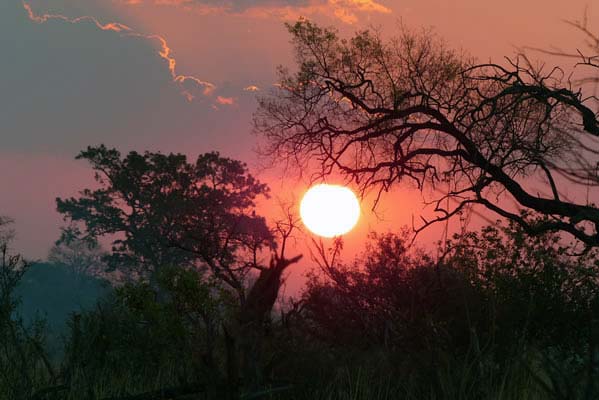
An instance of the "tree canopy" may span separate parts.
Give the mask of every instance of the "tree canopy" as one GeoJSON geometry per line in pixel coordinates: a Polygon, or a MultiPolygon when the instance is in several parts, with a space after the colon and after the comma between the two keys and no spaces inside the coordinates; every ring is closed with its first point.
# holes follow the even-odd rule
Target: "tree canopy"
{"type": "Polygon", "coordinates": [[[78,198],[57,199],[57,208],[72,225],[64,230],[61,241],[80,240],[97,241],[101,236],[112,239],[112,252],[105,257],[113,268],[131,267],[143,274],[151,273],[163,266],[206,268],[244,297],[243,276],[257,264],[256,254],[263,247],[274,246],[273,237],[263,217],[256,215],[254,209],[256,198],[268,195],[268,188],[252,176],[242,162],[223,157],[214,152],[200,155],[194,163],[189,163],[185,155],[146,152],[142,154],[133,151],[123,157],[117,150],[99,146],[82,151],[77,158],[87,160],[96,172],[95,177],[100,187],[94,190],[84,189],[78,198]],[[82,224],[84,229],[78,228],[76,224],[82,224]]]}
{"type": "Polygon", "coordinates": [[[582,90],[568,81],[561,69],[538,68],[523,55],[502,65],[490,63],[481,64],[461,53],[450,49],[431,32],[416,33],[405,30],[397,37],[387,41],[371,31],[358,32],[352,39],[341,39],[335,29],[322,28],[304,19],[289,27],[295,49],[297,69],[294,73],[282,67],[280,84],[271,94],[262,98],[255,119],[255,130],[266,139],[265,154],[274,159],[284,159],[302,167],[316,169],[315,180],[340,172],[364,189],[387,190],[401,180],[412,180],[420,189],[428,186],[440,191],[439,186],[447,184],[449,188],[431,200],[436,214],[434,220],[424,220],[423,228],[434,222],[448,219],[474,204],[482,205],[493,212],[517,222],[530,233],[566,231],[589,247],[599,246],[599,209],[590,201],[568,199],[564,185],[599,185],[596,163],[599,159],[599,123],[582,90]],[[496,199],[503,194],[521,208],[521,212],[496,199]]]}
{"type": "MultiPolygon", "coordinates": [[[[195,163],[188,163],[185,155],[146,152],[142,154],[133,151],[122,157],[117,150],[100,147],[89,147],[76,158],[88,160],[96,172],[97,189],[84,189],[77,198],[57,199],[57,209],[70,224],[64,230],[60,241],[66,245],[67,262],[73,256],[79,256],[80,245],[89,244],[88,250],[97,249],[97,241],[101,238],[112,240],[112,250],[103,257],[112,268],[133,269],[141,273],[141,286],[125,286],[124,296],[135,304],[140,303],[152,314],[157,300],[159,309],[167,310],[174,306],[183,327],[190,325],[192,331],[205,336],[202,361],[214,375],[219,375],[219,366],[214,355],[217,350],[216,337],[222,332],[226,354],[222,375],[226,377],[233,391],[242,387],[251,388],[264,382],[263,372],[268,364],[263,347],[266,341],[272,309],[278,296],[286,268],[298,262],[302,255],[285,258],[285,243],[295,226],[293,218],[279,224],[271,231],[264,218],[255,213],[255,202],[258,197],[268,195],[268,188],[252,176],[244,163],[221,156],[215,152],[200,155],[195,163]],[[271,251],[270,265],[260,258],[262,249],[271,251]],[[259,272],[251,285],[246,278],[251,271],[259,272]],[[218,315],[231,313],[232,317],[225,319],[218,315]],[[278,250],[275,235],[280,242],[278,250]]],[[[170,323],[161,324],[162,329],[173,326],[175,319],[169,318],[170,323]]]]}

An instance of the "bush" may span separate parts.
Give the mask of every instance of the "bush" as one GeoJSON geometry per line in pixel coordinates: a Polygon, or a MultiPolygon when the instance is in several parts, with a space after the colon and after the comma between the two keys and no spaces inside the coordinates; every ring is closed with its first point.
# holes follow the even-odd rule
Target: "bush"
{"type": "Polygon", "coordinates": [[[64,368],[68,372],[72,396],[83,395],[93,398],[126,395],[171,387],[179,387],[198,384],[217,386],[224,379],[219,373],[222,369],[222,360],[218,358],[221,344],[219,319],[224,310],[221,293],[214,283],[204,281],[195,271],[166,267],[159,278],[160,289],[145,283],[126,284],[100,303],[93,310],[74,315],[70,322],[70,334],[64,368]]]}
{"type": "MultiPolygon", "coordinates": [[[[405,395],[411,393],[417,398],[519,398],[517,394],[534,398],[585,398],[589,392],[599,394],[594,384],[598,371],[594,359],[597,335],[599,259],[594,251],[576,257],[572,256],[556,235],[527,236],[514,225],[494,225],[452,239],[439,251],[443,254],[437,261],[420,251],[409,248],[407,234],[372,234],[367,250],[351,264],[323,265],[325,274],[313,274],[303,295],[303,312],[296,327],[306,342],[320,342],[320,365],[328,365],[326,354],[336,361],[336,368],[322,368],[329,371],[378,363],[379,376],[392,375],[405,395]]],[[[336,379],[334,373],[328,373],[328,380],[336,379]]]]}

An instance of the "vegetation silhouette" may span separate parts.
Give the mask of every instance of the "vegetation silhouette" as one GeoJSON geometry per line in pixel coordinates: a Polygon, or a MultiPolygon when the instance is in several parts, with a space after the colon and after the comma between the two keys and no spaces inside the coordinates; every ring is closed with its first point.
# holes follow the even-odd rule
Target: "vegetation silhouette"
{"type": "MultiPolygon", "coordinates": [[[[262,153],[280,162],[284,159],[304,170],[316,170],[314,179],[321,179],[337,171],[366,190],[386,191],[401,181],[409,180],[419,188],[446,184],[448,189],[432,200],[436,217],[424,220],[418,231],[434,223],[454,217],[471,205],[481,205],[502,217],[517,222],[530,234],[560,231],[570,234],[587,247],[599,246],[599,210],[593,202],[569,200],[564,190],[577,186],[598,185],[597,166],[599,123],[592,107],[592,98],[585,98],[581,89],[567,79],[560,68],[549,70],[535,66],[523,54],[503,65],[488,63],[482,64],[448,47],[430,31],[417,33],[404,29],[398,37],[386,41],[371,31],[359,32],[349,40],[340,38],[334,28],[322,28],[306,19],[289,26],[298,66],[293,73],[285,68],[280,68],[280,84],[271,94],[262,98],[255,119],[255,131],[267,139],[262,153]],[[514,202],[525,212],[514,211],[509,202],[495,200],[499,194],[514,202]]],[[[593,68],[599,68],[596,57],[582,57],[581,61],[593,68]]]]}
{"type": "Polygon", "coordinates": [[[170,276],[175,282],[160,282],[163,268],[174,267],[186,271],[198,281],[213,280],[205,300],[215,296],[212,292],[222,291],[234,317],[226,321],[221,317],[215,322],[209,312],[197,318],[198,309],[188,309],[189,316],[206,336],[202,359],[217,381],[226,379],[231,388],[241,387],[241,379],[247,389],[262,383],[262,339],[265,335],[265,326],[278,295],[283,271],[302,257],[285,258],[284,244],[291,231],[273,231],[267,226],[264,218],[255,214],[254,199],[268,194],[268,188],[249,174],[244,164],[213,153],[201,154],[194,164],[187,163],[185,155],[131,152],[122,158],[117,150],[100,146],[88,148],[77,157],[89,161],[97,172],[96,179],[102,188],[94,190],[83,190],[79,198],[57,199],[57,208],[71,223],[63,232],[63,241],[79,240],[96,244],[100,237],[116,235],[112,242],[112,252],[102,258],[113,268],[129,268],[146,278],[160,303],[177,294],[173,284],[190,276],[170,276]],[[219,328],[215,323],[222,325],[227,354],[219,377],[214,345],[219,328]],[[276,232],[281,232],[282,251],[277,255],[276,232]],[[258,274],[253,284],[248,287],[247,280],[252,269],[258,274]],[[271,251],[270,263],[264,265],[262,250],[271,251]],[[77,223],[82,223],[85,229],[78,229],[77,223]]]}
{"type": "MultiPolygon", "coordinates": [[[[244,163],[209,152],[190,162],[184,154],[121,152],[102,146],[89,147],[76,157],[89,162],[95,174],[96,188],[81,190],[76,197],[55,199],[66,224],[46,263],[31,263],[11,251],[11,219],[0,217],[0,399],[20,400],[95,399],[103,400],[190,399],[539,399],[593,399],[599,397],[599,211],[592,201],[571,200],[561,192],[566,187],[598,184],[594,165],[599,123],[581,89],[559,79],[556,69],[546,73],[522,57],[506,65],[480,64],[448,48],[429,32],[405,32],[387,43],[371,32],[360,32],[349,41],[304,19],[289,27],[299,64],[296,74],[281,69],[282,83],[271,95],[261,99],[254,128],[267,139],[266,155],[302,168],[316,168],[315,180],[340,171],[366,190],[387,190],[406,177],[419,187],[448,185],[449,190],[433,200],[437,216],[416,229],[457,216],[472,205],[483,205],[503,218],[477,231],[466,230],[437,244],[437,254],[414,247],[411,230],[370,234],[363,252],[350,261],[342,258],[343,241],[338,237],[329,249],[316,243],[308,283],[295,299],[279,299],[285,271],[302,257],[287,257],[288,243],[299,226],[293,211],[271,226],[256,212],[255,201],[270,194],[267,186],[252,176],[244,163]],[[61,302],[79,289],[85,290],[90,303],[69,313],[60,355],[51,354],[49,344],[57,342],[48,329],[59,318],[31,312],[52,300],[41,290],[51,284],[61,302]],[[512,210],[494,196],[513,198],[523,210],[512,210]],[[530,182],[545,183],[547,191],[533,194],[530,182]],[[582,243],[585,251],[575,254],[576,244],[582,243]],[[98,282],[110,283],[102,294],[98,282]],[[565,233],[578,242],[568,244],[565,233]]],[[[585,57],[582,64],[596,69],[596,58],[585,57]]]]}

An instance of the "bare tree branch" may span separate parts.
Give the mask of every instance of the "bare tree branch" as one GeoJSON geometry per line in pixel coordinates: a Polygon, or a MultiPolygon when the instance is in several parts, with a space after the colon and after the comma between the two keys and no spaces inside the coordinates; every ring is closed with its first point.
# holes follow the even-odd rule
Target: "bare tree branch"
{"type": "Polygon", "coordinates": [[[270,95],[262,98],[255,119],[255,131],[266,138],[268,145],[264,152],[265,156],[294,162],[302,169],[317,168],[316,177],[322,178],[337,171],[354,181],[363,191],[379,187],[379,193],[408,178],[419,188],[436,185],[451,175],[451,186],[447,195],[431,200],[437,217],[414,229],[418,231],[434,222],[444,221],[459,214],[464,207],[479,204],[503,217],[519,222],[530,232],[562,231],[569,233],[589,247],[599,246],[599,210],[595,205],[567,200],[563,193],[564,180],[584,186],[583,180],[597,175],[594,165],[599,161],[599,122],[580,89],[567,80],[559,66],[549,70],[534,66],[526,56],[506,60],[505,65],[491,63],[479,64],[463,55],[449,49],[430,32],[418,34],[403,31],[399,38],[385,42],[377,35],[367,31],[359,32],[350,40],[341,40],[333,29],[323,29],[303,19],[289,28],[295,45],[299,73],[291,74],[283,69],[280,86],[270,95]],[[514,213],[494,198],[512,199],[524,213],[514,213]],[[547,190],[533,191],[528,188],[531,182],[546,184],[547,190]],[[440,205],[447,196],[457,201],[450,210],[440,205]]]}

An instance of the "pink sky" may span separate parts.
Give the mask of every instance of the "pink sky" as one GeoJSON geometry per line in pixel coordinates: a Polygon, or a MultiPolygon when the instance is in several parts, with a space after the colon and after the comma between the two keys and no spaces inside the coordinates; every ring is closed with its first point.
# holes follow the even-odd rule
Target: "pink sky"
{"type": "MultiPolygon", "coordinates": [[[[0,87],[9,87],[0,93],[1,111],[8,121],[1,134],[3,145],[0,149],[0,185],[5,189],[0,199],[0,213],[15,218],[18,236],[14,246],[30,258],[43,258],[57,236],[61,221],[55,210],[54,197],[72,195],[90,183],[92,174],[85,164],[72,159],[85,145],[103,143],[126,151],[130,149],[182,152],[194,157],[201,152],[219,150],[222,154],[244,160],[272,186],[273,193],[284,200],[300,197],[307,181],[281,180],[281,171],[259,171],[254,147],[259,139],[249,134],[256,96],[276,82],[276,67],[280,64],[293,66],[291,46],[283,23],[304,15],[324,25],[335,25],[344,36],[364,27],[378,27],[386,37],[394,34],[400,21],[411,28],[431,27],[452,46],[462,48],[481,60],[499,60],[513,54],[516,46],[557,47],[571,51],[582,47],[582,37],[562,21],[582,18],[587,1],[529,0],[495,2],[475,0],[442,1],[390,0],[267,0],[258,1],[162,0],[84,0],[29,1],[31,16],[18,0],[6,0],[0,8],[0,24],[8,54],[14,54],[0,78],[0,87]]],[[[384,219],[377,219],[369,210],[371,203],[367,198],[363,205],[364,215],[357,228],[347,236],[348,247],[357,250],[369,229],[387,230],[411,223],[412,216],[418,217],[422,207],[419,193],[400,187],[384,197],[379,210],[384,219]]],[[[434,229],[421,236],[422,244],[440,239],[440,229],[434,229]]],[[[589,6],[588,21],[599,21],[599,7],[589,6]]],[[[276,215],[276,202],[261,204],[265,214],[276,215]]],[[[297,251],[306,251],[301,242],[297,251]]]]}

